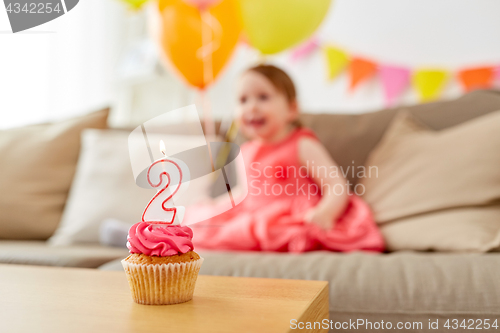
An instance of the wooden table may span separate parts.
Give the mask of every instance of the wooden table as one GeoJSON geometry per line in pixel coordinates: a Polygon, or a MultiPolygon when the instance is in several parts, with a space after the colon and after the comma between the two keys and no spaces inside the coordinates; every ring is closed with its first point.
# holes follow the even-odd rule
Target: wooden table
{"type": "MultiPolygon", "coordinates": [[[[291,320],[295,319],[299,322],[320,322],[324,319],[328,319],[328,283],[323,281],[314,281],[207,276],[199,275],[193,300],[182,304],[161,306],[138,305],[133,302],[124,272],[111,272],[88,269],[11,265],[0,265],[0,332],[11,333],[23,332],[72,333],[82,332],[86,333],[107,332],[112,333],[141,332],[149,333],[162,332],[200,333],[221,332],[294,332],[299,330],[291,330],[291,320]]],[[[310,332],[327,332],[327,330],[303,330],[310,332]]]]}

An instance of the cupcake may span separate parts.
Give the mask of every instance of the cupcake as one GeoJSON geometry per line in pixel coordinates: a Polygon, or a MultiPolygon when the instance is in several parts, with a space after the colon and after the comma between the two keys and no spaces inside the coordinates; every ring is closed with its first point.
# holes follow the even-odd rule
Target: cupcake
{"type": "Polygon", "coordinates": [[[176,304],[192,300],[196,281],[203,259],[194,250],[192,241],[193,233],[189,227],[176,225],[160,225],[141,222],[132,226],[129,231],[127,246],[131,254],[122,261],[134,301],[139,304],[158,305],[176,304]]]}

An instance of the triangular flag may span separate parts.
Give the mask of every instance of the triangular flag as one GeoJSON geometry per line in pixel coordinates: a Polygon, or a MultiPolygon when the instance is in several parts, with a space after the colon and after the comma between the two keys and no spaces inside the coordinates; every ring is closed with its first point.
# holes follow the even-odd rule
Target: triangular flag
{"type": "Polygon", "coordinates": [[[483,67],[481,68],[476,68],[463,70],[458,73],[459,78],[466,91],[470,91],[476,89],[487,88],[491,88],[493,83],[494,75],[494,67],[483,67]]]}
{"type": "Polygon", "coordinates": [[[326,57],[328,68],[328,80],[332,80],[340,74],[344,70],[348,63],[349,59],[347,54],[343,51],[337,48],[330,46],[324,46],[324,52],[326,57]]]}
{"type": "Polygon", "coordinates": [[[351,61],[349,65],[350,81],[350,90],[353,91],[356,86],[363,81],[368,79],[376,73],[377,69],[377,65],[373,62],[366,59],[354,57],[351,61]]]}
{"type": "Polygon", "coordinates": [[[317,49],[316,48],[320,45],[316,37],[313,37],[292,51],[291,56],[291,62],[295,62],[307,56],[317,49]]]}
{"type": "Polygon", "coordinates": [[[410,70],[406,68],[394,66],[384,65],[380,65],[380,73],[384,90],[385,100],[388,107],[394,106],[397,99],[404,91],[407,87],[409,83],[410,79],[410,70]]]}
{"type": "Polygon", "coordinates": [[[417,70],[413,76],[413,84],[414,88],[418,91],[421,101],[428,101],[433,100],[438,98],[441,92],[448,77],[448,73],[443,70],[417,70]]]}

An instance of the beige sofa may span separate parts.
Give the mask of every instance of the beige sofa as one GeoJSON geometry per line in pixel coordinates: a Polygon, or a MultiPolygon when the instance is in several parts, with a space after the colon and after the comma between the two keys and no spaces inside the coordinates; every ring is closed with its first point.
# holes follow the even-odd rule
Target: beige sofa
{"type": "MultiPolygon", "coordinates": [[[[329,281],[330,295],[330,319],[336,322],[355,322],[359,319],[372,322],[413,323],[408,332],[436,331],[429,328],[429,322],[439,321],[439,331],[447,330],[443,327],[447,320],[457,319],[459,324],[464,320],[488,319],[491,324],[500,317],[500,255],[494,252],[486,253],[476,245],[472,251],[453,249],[445,253],[404,250],[381,254],[358,252],[345,254],[320,251],[302,254],[254,252],[233,252],[199,251],[205,260],[200,274],[297,279],[324,280],[329,281]]],[[[379,143],[396,115],[402,113],[403,109],[389,109],[377,112],[358,115],[303,115],[303,122],[314,130],[340,166],[363,166],[369,158],[370,154],[379,143]]],[[[96,268],[107,270],[121,270],[120,259],[127,255],[127,249],[85,243],[55,247],[42,240],[3,239],[0,229],[0,263],[96,268]]],[[[418,105],[406,108],[415,118],[436,131],[444,130],[478,117],[500,110],[500,93],[495,91],[477,91],[465,95],[456,100],[418,105]]],[[[356,329],[350,324],[344,331],[373,331],[363,324],[356,329]]],[[[350,181],[356,185],[360,180],[347,174],[350,181]]],[[[484,207],[497,207],[499,200],[495,200],[484,207]]],[[[490,228],[487,233],[491,234],[498,231],[490,228]]],[[[499,250],[492,244],[488,250],[499,250]]],[[[488,222],[500,224],[500,219],[488,222]]],[[[455,331],[467,331],[459,326],[455,331]]],[[[450,238],[456,237],[450,233],[450,238]]]]}

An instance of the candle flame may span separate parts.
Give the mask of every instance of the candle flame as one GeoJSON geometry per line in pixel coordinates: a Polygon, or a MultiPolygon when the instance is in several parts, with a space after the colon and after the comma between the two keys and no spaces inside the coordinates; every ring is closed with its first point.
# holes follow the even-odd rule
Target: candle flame
{"type": "Polygon", "coordinates": [[[160,140],[159,147],[160,145],[160,150],[163,155],[166,156],[166,148],[163,140],[160,140]]]}

